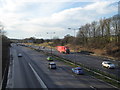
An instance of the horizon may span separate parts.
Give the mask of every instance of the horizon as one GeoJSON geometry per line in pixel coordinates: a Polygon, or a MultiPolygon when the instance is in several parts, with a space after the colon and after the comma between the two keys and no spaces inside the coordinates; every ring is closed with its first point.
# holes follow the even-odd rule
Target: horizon
{"type": "Polygon", "coordinates": [[[46,39],[50,39],[51,37],[51,34],[47,34],[47,32],[51,33],[55,32],[56,33],[52,35],[52,37],[55,37],[62,38],[68,34],[70,34],[72,37],[74,34],[73,30],[68,30],[68,28],[77,29],[81,27],[83,25],[87,23],[91,23],[93,21],[97,21],[101,19],[102,18],[109,18],[117,14],[118,14],[118,0],[94,0],[83,2],[84,1],[79,0],[76,2],[72,2],[71,0],[67,0],[59,2],[53,0],[51,3],[49,0],[47,0],[44,2],[37,0],[24,1],[24,0],[19,1],[17,0],[3,0],[5,1],[0,1],[0,17],[1,17],[0,21],[4,26],[5,27],[4,29],[7,33],[8,38],[18,39],[22,39],[26,38],[33,37],[41,39],[41,38],[46,39]]]}

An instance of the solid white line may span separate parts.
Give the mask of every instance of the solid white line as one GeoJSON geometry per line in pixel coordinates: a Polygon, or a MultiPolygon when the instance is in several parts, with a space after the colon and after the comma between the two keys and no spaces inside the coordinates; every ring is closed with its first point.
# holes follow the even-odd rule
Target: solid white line
{"type": "Polygon", "coordinates": [[[115,86],[104,81],[100,79],[94,77],[94,76],[90,76],[102,82],[108,84],[106,85],[111,85],[109,86],[116,88],[117,89],[119,88],[115,86]]]}
{"type": "Polygon", "coordinates": [[[29,62],[29,65],[33,72],[37,78],[42,87],[42,88],[46,88],[47,90],[47,87],[43,81],[42,80],[34,69],[29,62]]]}
{"type": "Polygon", "coordinates": [[[95,87],[91,86],[90,86],[92,89],[97,90],[95,87]]]}

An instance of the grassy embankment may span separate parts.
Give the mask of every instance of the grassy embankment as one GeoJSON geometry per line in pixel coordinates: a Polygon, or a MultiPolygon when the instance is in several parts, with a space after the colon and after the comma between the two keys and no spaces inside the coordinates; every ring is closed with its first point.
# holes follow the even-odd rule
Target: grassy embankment
{"type": "MultiPolygon", "coordinates": [[[[106,58],[109,58],[115,60],[120,60],[120,49],[119,51],[120,48],[116,46],[111,44],[112,45],[109,45],[102,49],[88,48],[76,45],[77,46],[70,45],[72,44],[67,44],[66,46],[70,47],[70,51],[72,52],[76,51],[74,52],[79,52],[83,51],[88,52],[92,52],[94,53],[89,53],[94,56],[98,56],[106,58]],[[111,54],[108,54],[108,50],[110,53],[111,54]]],[[[40,46],[44,46],[49,48],[52,46],[48,45],[52,43],[53,42],[45,43],[47,42],[40,44],[26,43],[26,44],[30,45],[34,44],[32,45],[40,46]]],[[[56,49],[56,47],[51,47],[54,49],[56,49]]]]}

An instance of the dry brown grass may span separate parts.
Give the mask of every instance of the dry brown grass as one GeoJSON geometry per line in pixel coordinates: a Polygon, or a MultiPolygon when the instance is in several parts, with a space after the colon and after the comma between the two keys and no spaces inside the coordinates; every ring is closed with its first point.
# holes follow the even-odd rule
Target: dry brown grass
{"type": "MultiPolygon", "coordinates": [[[[87,47],[77,46],[78,45],[74,46],[69,44],[65,46],[69,46],[70,47],[70,51],[73,52],[74,52],[74,47],[76,52],[85,51],[93,52],[95,53],[91,55],[98,56],[105,57],[118,60],[120,57],[117,57],[115,55],[114,56],[115,52],[114,54],[110,55],[107,53],[107,49],[106,48],[100,49],[91,48],[87,47]]],[[[113,51],[118,50],[118,47],[114,46],[112,46],[108,49],[113,51]]],[[[118,56],[118,52],[116,52],[116,55],[118,56]]]]}
{"type": "MultiPolygon", "coordinates": [[[[77,52],[84,51],[94,52],[95,53],[91,55],[106,57],[114,59],[118,59],[119,57],[120,59],[119,52],[112,53],[115,51],[120,49],[113,44],[111,44],[102,49],[98,49],[87,47],[85,47],[77,45],[75,46],[74,44],[74,46],[70,44],[66,44],[68,45],[64,45],[69,47],[71,52],[75,52],[73,51],[77,52]],[[109,53],[108,55],[108,52],[112,52],[111,56],[109,53]],[[114,56],[114,54],[115,54],[115,55],[114,56]],[[116,57],[117,55],[117,58],[116,57]]],[[[48,44],[52,44],[52,42],[47,43],[46,41],[45,43],[39,44],[35,44],[33,45],[40,46],[44,46],[50,48],[51,48],[51,46],[48,44]]],[[[28,45],[32,45],[32,43],[27,43],[28,45]]],[[[56,47],[52,47],[54,49],[56,49],[56,47]]]]}

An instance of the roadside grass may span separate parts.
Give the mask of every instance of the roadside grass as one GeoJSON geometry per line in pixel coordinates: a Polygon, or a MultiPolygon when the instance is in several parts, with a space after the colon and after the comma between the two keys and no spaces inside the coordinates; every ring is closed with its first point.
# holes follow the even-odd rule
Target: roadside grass
{"type": "Polygon", "coordinates": [[[119,88],[120,88],[120,83],[118,83],[109,79],[108,79],[104,77],[102,77],[98,75],[93,74],[93,76],[106,82],[110,84],[119,88]]]}

